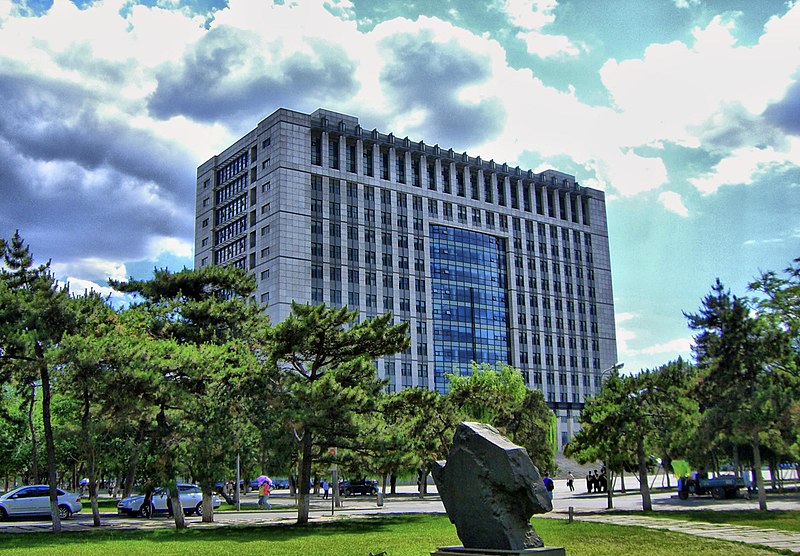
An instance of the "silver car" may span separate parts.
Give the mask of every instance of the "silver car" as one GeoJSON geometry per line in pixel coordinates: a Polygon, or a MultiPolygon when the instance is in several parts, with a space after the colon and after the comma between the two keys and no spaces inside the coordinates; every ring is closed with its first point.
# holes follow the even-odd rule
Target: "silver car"
{"type": "MultiPolygon", "coordinates": [[[[145,495],[136,495],[122,499],[117,506],[118,515],[124,515],[146,517],[156,514],[171,514],[172,510],[168,490],[164,488],[157,488],[153,493],[150,506],[144,505],[145,495]]],[[[186,515],[202,515],[202,492],[199,486],[188,484],[178,484],[179,494],[181,505],[186,515]]],[[[212,495],[212,505],[214,509],[220,508],[221,502],[219,497],[212,495]]]]}
{"type": "MultiPolygon", "coordinates": [[[[16,488],[0,496],[0,521],[11,517],[34,516],[49,516],[51,512],[48,485],[29,485],[16,488]]],[[[67,519],[73,514],[79,512],[82,507],[79,494],[69,493],[57,488],[58,498],[58,511],[61,519],[67,519]]]]}

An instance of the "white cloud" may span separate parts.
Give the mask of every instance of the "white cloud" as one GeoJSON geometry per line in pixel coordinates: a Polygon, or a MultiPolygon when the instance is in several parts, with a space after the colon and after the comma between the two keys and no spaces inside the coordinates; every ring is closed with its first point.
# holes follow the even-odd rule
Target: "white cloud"
{"type": "Polygon", "coordinates": [[[792,139],[788,141],[788,147],[784,150],[779,150],[771,146],[761,148],[753,146],[742,147],[732,151],[729,155],[714,166],[709,172],[687,180],[701,192],[705,194],[715,193],[719,188],[725,185],[749,185],[759,176],[769,172],[776,172],[800,165],[800,139],[792,139]]]}
{"type": "MultiPolygon", "coordinates": [[[[77,259],[66,263],[57,261],[52,263],[53,272],[58,276],[73,276],[91,277],[97,280],[104,280],[108,279],[121,280],[126,280],[129,276],[125,265],[119,262],[91,257],[92,258],[77,259]]],[[[76,277],[69,280],[78,280],[76,277]]]]}
{"type": "Polygon", "coordinates": [[[180,238],[170,237],[159,237],[150,239],[148,247],[149,259],[154,260],[165,253],[179,257],[189,258],[193,256],[193,244],[180,238]]]}
{"type": "Polygon", "coordinates": [[[681,195],[672,191],[664,191],[659,194],[658,200],[667,210],[676,214],[682,217],[688,217],[689,213],[687,208],[683,202],[681,195]]]}
{"type": "Polygon", "coordinates": [[[700,146],[704,125],[714,125],[713,115],[723,112],[726,106],[740,105],[751,114],[761,114],[769,104],[783,97],[800,65],[800,34],[795,32],[800,24],[800,6],[794,6],[784,17],[771,19],[758,44],[748,47],[738,46],[734,35],[735,21],[717,16],[704,28],[695,28],[691,45],[676,41],[666,44],[655,44],[647,47],[643,58],[622,61],[610,60],[600,69],[601,79],[610,92],[632,145],[659,144],[666,141],[691,147],[700,146]]]}
{"type": "Polygon", "coordinates": [[[635,313],[625,312],[623,313],[617,313],[615,316],[615,320],[617,324],[631,320],[641,316],[635,313]]]}
{"type": "Polygon", "coordinates": [[[508,17],[511,24],[522,29],[515,37],[525,42],[528,53],[532,54],[541,58],[547,58],[563,56],[577,56],[587,48],[583,45],[577,45],[568,37],[564,35],[555,35],[542,32],[543,28],[555,21],[555,10],[558,4],[557,0],[506,0],[502,9],[508,17]]]}
{"type": "Polygon", "coordinates": [[[667,355],[675,358],[679,356],[685,357],[690,354],[693,340],[690,336],[683,338],[679,338],[666,342],[635,350],[633,350],[633,354],[658,355],[667,355]]]}
{"type": "Polygon", "coordinates": [[[558,4],[557,0],[506,0],[504,10],[512,24],[519,27],[532,30],[537,29],[541,29],[547,25],[555,22],[555,16],[554,12],[558,4]]]}
{"type": "Polygon", "coordinates": [[[564,35],[557,35],[545,34],[538,31],[518,32],[517,37],[525,42],[528,53],[535,55],[541,58],[552,58],[562,56],[577,56],[587,49],[582,45],[577,45],[568,37],[564,35]]]}

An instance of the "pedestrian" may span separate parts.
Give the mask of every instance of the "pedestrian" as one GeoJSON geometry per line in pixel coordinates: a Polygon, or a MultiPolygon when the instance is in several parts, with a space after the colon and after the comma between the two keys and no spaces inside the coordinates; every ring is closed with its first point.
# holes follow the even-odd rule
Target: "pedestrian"
{"type": "Polygon", "coordinates": [[[607,477],[605,472],[605,468],[603,468],[603,470],[599,477],[598,481],[600,486],[600,490],[603,492],[607,492],[608,484],[607,477]]]}
{"type": "Polygon", "coordinates": [[[594,486],[596,494],[601,492],[601,484],[599,475],[597,470],[594,470],[594,486]]]}
{"type": "Polygon", "coordinates": [[[328,499],[329,495],[329,484],[326,479],[323,479],[322,483],[323,495],[323,499],[328,499]]]}
{"type": "Polygon", "coordinates": [[[567,476],[567,486],[572,493],[575,489],[574,488],[574,480],[575,478],[572,472],[570,471],[567,476]]]}
{"type": "Polygon", "coordinates": [[[586,477],[587,487],[587,493],[592,493],[594,489],[594,477],[591,471],[589,472],[588,472],[586,477]]]}
{"type": "Polygon", "coordinates": [[[267,509],[267,510],[271,509],[269,502],[270,487],[268,480],[263,480],[265,481],[260,482],[258,492],[259,496],[258,503],[258,507],[260,510],[267,509]]]}
{"type": "Polygon", "coordinates": [[[553,498],[554,484],[552,480],[548,475],[543,478],[543,482],[547,492],[548,499],[552,501],[553,498]]]}

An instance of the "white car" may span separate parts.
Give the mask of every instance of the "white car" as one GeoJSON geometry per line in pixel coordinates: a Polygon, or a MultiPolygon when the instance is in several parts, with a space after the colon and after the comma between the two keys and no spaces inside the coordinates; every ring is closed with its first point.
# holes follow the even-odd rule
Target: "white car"
{"type": "MultiPolygon", "coordinates": [[[[118,515],[124,515],[146,517],[159,513],[173,514],[168,490],[164,488],[157,488],[153,493],[149,507],[144,504],[145,495],[136,495],[122,499],[117,506],[118,515]]],[[[182,508],[186,515],[202,515],[202,492],[199,486],[188,484],[177,484],[182,508]]],[[[218,509],[222,502],[215,493],[212,497],[212,505],[214,509],[218,509]]]]}
{"type": "MultiPolygon", "coordinates": [[[[51,512],[48,485],[30,485],[16,488],[0,496],[0,522],[8,517],[29,516],[49,516],[51,512]]],[[[57,488],[58,498],[58,511],[61,519],[67,519],[74,513],[79,512],[82,507],[79,494],[69,493],[57,488]]]]}

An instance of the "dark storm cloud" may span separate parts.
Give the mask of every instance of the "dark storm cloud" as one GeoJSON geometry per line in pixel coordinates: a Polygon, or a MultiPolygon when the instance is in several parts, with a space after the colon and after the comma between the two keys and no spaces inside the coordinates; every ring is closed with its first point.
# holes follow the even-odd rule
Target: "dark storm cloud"
{"type": "Polygon", "coordinates": [[[38,77],[0,74],[0,96],[5,106],[0,112],[0,136],[22,155],[33,160],[70,161],[88,170],[109,167],[123,175],[158,184],[158,194],[177,202],[192,203],[194,164],[180,146],[163,141],[149,132],[132,128],[122,122],[99,118],[96,111],[101,99],[79,87],[38,77]]]}
{"type": "Polygon", "coordinates": [[[51,258],[62,261],[72,258],[92,257],[130,260],[145,257],[149,239],[159,237],[191,237],[193,226],[195,160],[182,148],[145,131],[129,127],[123,122],[99,117],[97,111],[103,100],[77,86],[56,82],[43,77],[22,76],[2,73],[0,77],[0,97],[4,100],[0,114],[0,222],[0,237],[7,237],[19,228],[39,259],[51,258]]]}
{"type": "Polygon", "coordinates": [[[18,228],[31,246],[38,259],[52,258],[59,263],[75,258],[94,257],[118,260],[134,260],[146,257],[147,239],[157,237],[190,237],[193,229],[193,215],[190,208],[180,207],[152,195],[153,185],[112,170],[87,173],[69,163],[63,163],[43,171],[38,164],[14,151],[8,142],[0,141],[0,221],[0,237],[7,237],[18,228]],[[44,175],[54,171],[59,172],[57,177],[44,175]]]}
{"type": "Polygon", "coordinates": [[[393,37],[382,45],[390,58],[381,74],[381,79],[394,102],[398,105],[398,112],[424,109],[427,114],[425,124],[426,138],[437,142],[446,147],[462,148],[474,142],[483,142],[494,137],[502,128],[505,115],[501,102],[495,99],[481,101],[476,104],[466,103],[458,98],[460,90],[466,86],[482,83],[490,77],[489,61],[466,51],[454,41],[444,44],[421,41],[418,36],[405,35],[393,37]]]}
{"type": "Polygon", "coordinates": [[[785,96],[780,102],[770,105],[764,113],[765,117],[775,125],[779,127],[789,134],[800,135],[800,76],[797,76],[798,80],[789,88],[785,96]]]}
{"type": "Polygon", "coordinates": [[[253,122],[278,106],[295,107],[301,99],[320,99],[352,96],[359,89],[354,77],[355,65],[337,45],[321,40],[312,40],[310,45],[314,55],[296,53],[280,62],[279,67],[265,68],[263,58],[254,53],[244,32],[226,27],[218,27],[206,33],[193,49],[185,55],[182,64],[167,64],[157,73],[158,87],[149,100],[150,113],[158,117],[167,118],[181,114],[203,122],[224,122],[229,125],[237,119],[253,122]],[[262,67],[250,68],[250,75],[242,75],[242,70],[254,59],[262,63],[262,67]]]}

